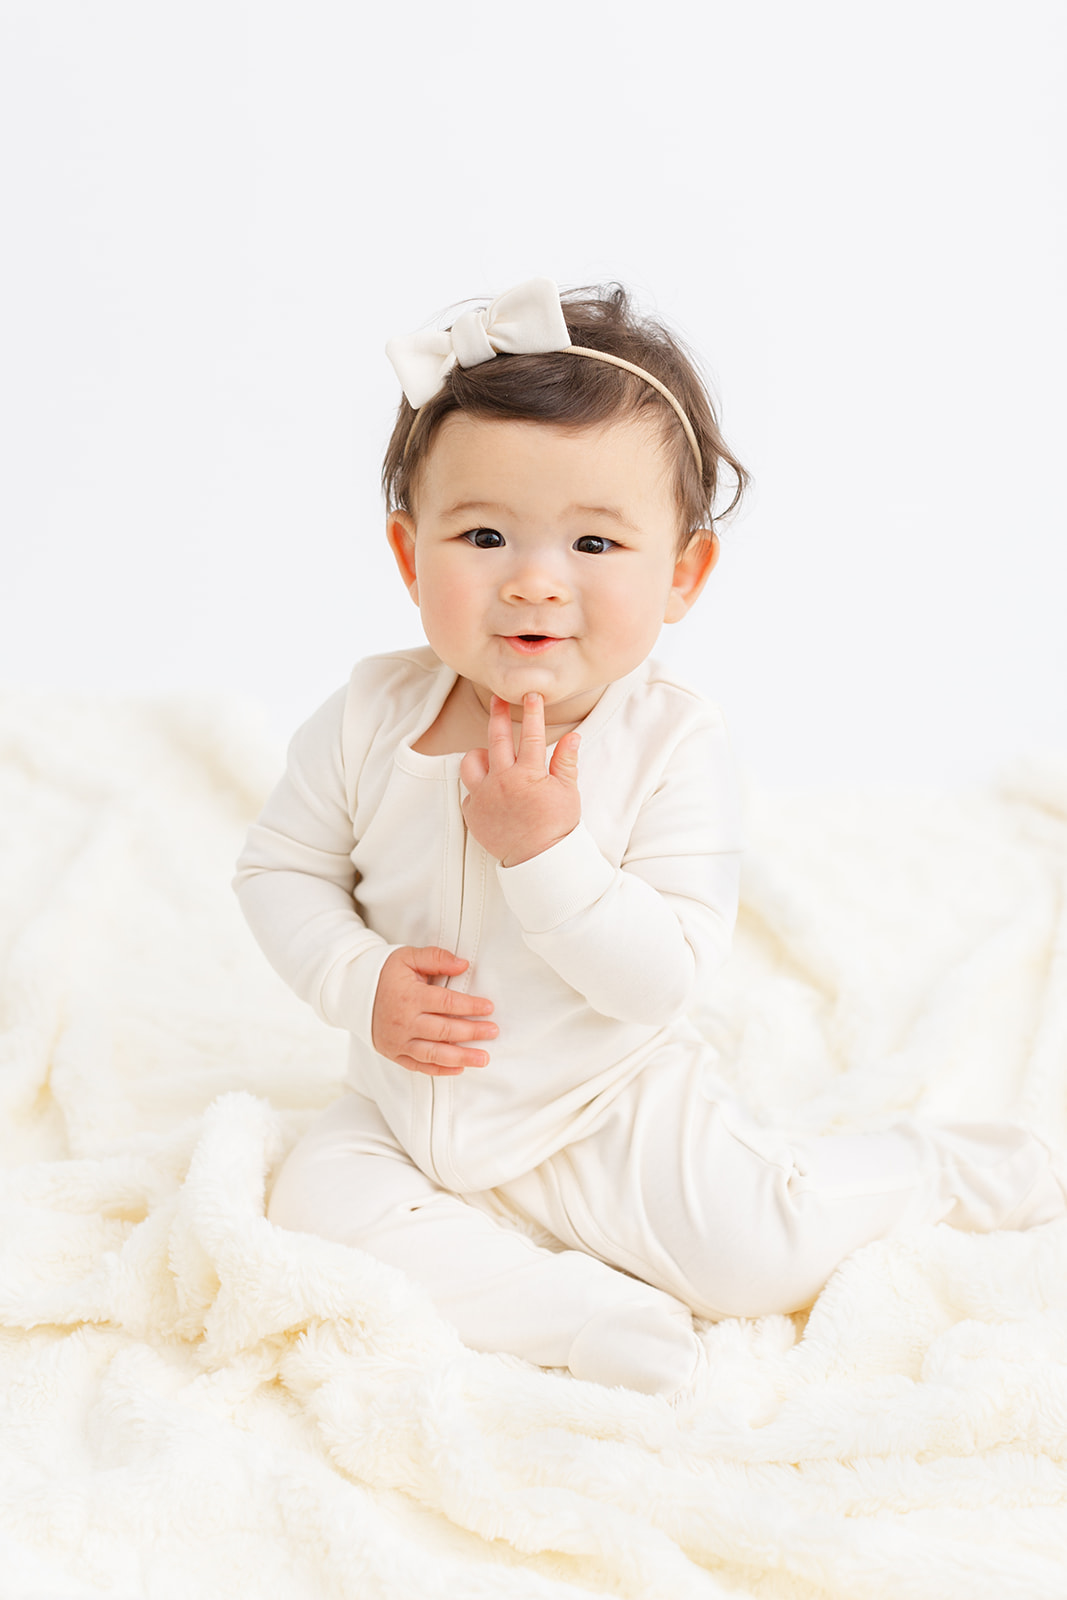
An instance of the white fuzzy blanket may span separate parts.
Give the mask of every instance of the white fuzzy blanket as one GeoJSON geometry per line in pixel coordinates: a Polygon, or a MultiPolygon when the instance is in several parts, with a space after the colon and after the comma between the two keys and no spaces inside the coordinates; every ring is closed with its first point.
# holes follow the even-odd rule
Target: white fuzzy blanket
{"type": "MultiPolygon", "coordinates": [[[[2,1234],[0,1281],[0,1593],[7,1599],[109,1595],[128,1600],[343,1597],[361,1600],[554,1600],[582,1596],[875,1600],[1062,1600],[1067,1593],[1067,1223],[979,1238],[939,1227],[860,1251],[840,1267],[809,1317],[726,1322],[705,1330],[712,1368],[704,1389],[672,1404],[469,1351],[402,1277],[354,1251],[275,1230],[263,1219],[264,1184],[282,1152],[338,1090],[344,1043],[289,995],[255,950],[227,885],[244,828],[267,790],[277,759],[246,710],[206,700],[141,704],[11,695],[0,701],[2,1234]]],[[[812,1129],[875,1125],[902,1107],[943,1115],[1016,1116],[1067,1144],[1067,771],[1052,760],[1016,770],[998,791],[961,798],[750,797],[751,854],[735,958],[701,1020],[752,1105],[812,1129]]]]}

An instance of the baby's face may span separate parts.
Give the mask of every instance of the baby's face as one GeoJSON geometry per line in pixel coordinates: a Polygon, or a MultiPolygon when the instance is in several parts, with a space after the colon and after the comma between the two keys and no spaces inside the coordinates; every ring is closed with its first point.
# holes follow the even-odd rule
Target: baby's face
{"type": "Polygon", "coordinates": [[[453,412],[442,422],[419,478],[417,512],[391,514],[388,533],[403,577],[419,607],[426,636],[436,653],[472,686],[485,707],[492,692],[518,706],[530,690],[543,694],[549,723],[577,723],[591,710],[608,684],[630,672],[649,655],[663,622],[678,620],[697,596],[718,554],[715,540],[697,541],[678,559],[678,515],[668,466],[657,432],[646,422],[631,418],[575,431],[537,423],[485,420],[453,412]]]}

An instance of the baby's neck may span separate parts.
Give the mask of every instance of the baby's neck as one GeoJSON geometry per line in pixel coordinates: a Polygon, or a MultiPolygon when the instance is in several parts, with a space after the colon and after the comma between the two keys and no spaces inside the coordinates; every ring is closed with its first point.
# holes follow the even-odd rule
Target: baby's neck
{"type": "MultiPolygon", "coordinates": [[[[412,746],[416,752],[428,755],[459,753],[487,746],[488,714],[469,680],[458,677],[437,718],[412,746]]],[[[551,745],[580,724],[574,721],[554,723],[549,720],[546,724],[546,742],[551,745]]],[[[516,744],[521,720],[521,707],[511,706],[511,712],[516,744]]]]}

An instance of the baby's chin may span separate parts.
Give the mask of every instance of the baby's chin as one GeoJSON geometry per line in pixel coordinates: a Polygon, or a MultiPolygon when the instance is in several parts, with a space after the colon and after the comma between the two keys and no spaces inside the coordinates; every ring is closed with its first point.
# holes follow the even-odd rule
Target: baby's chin
{"type": "Polygon", "coordinates": [[[604,692],[606,685],[561,696],[552,692],[552,687],[532,676],[527,680],[522,680],[518,683],[512,682],[491,691],[509,702],[514,717],[521,718],[524,696],[530,693],[540,694],[544,700],[544,714],[546,725],[573,726],[583,720],[592,710],[604,692]]]}

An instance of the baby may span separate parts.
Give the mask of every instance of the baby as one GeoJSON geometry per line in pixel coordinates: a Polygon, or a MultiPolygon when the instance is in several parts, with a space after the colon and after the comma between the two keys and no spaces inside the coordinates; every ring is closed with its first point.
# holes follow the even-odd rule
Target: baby
{"type": "Polygon", "coordinates": [[[927,1221],[980,1230],[1029,1226],[1065,1215],[1065,1194],[1044,1144],[1014,1125],[896,1123],[888,1132],[790,1140],[759,1125],[713,1073],[710,1050],[687,1017],[727,956],[737,903],[741,837],[727,740],[718,711],[649,659],[662,623],[679,621],[697,600],[719,554],[712,510],[727,468],[741,497],[747,475],[724,444],[706,391],[681,345],[659,324],[636,317],[623,290],[561,296],[549,280],[533,280],[441,331],[393,341],[388,348],[405,390],[384,468],[388,538],[402,581],[419,609],[428,646],[367,659],[292,739],[286,773],[250,832],[234,885],[266,957],[323,1019],[351,1033],[349,1088],[296,1146],[276,1179],[268,1215],[280,1226],[345,1242],[401,1269],[422,1286],[470,1347],[514,1354],[591,1380],[669,1395],[692,1383],[703,1353],[691,1319],[794,1311],[811,1303],[840,1259],[860,1245],[927,1221]]]}

